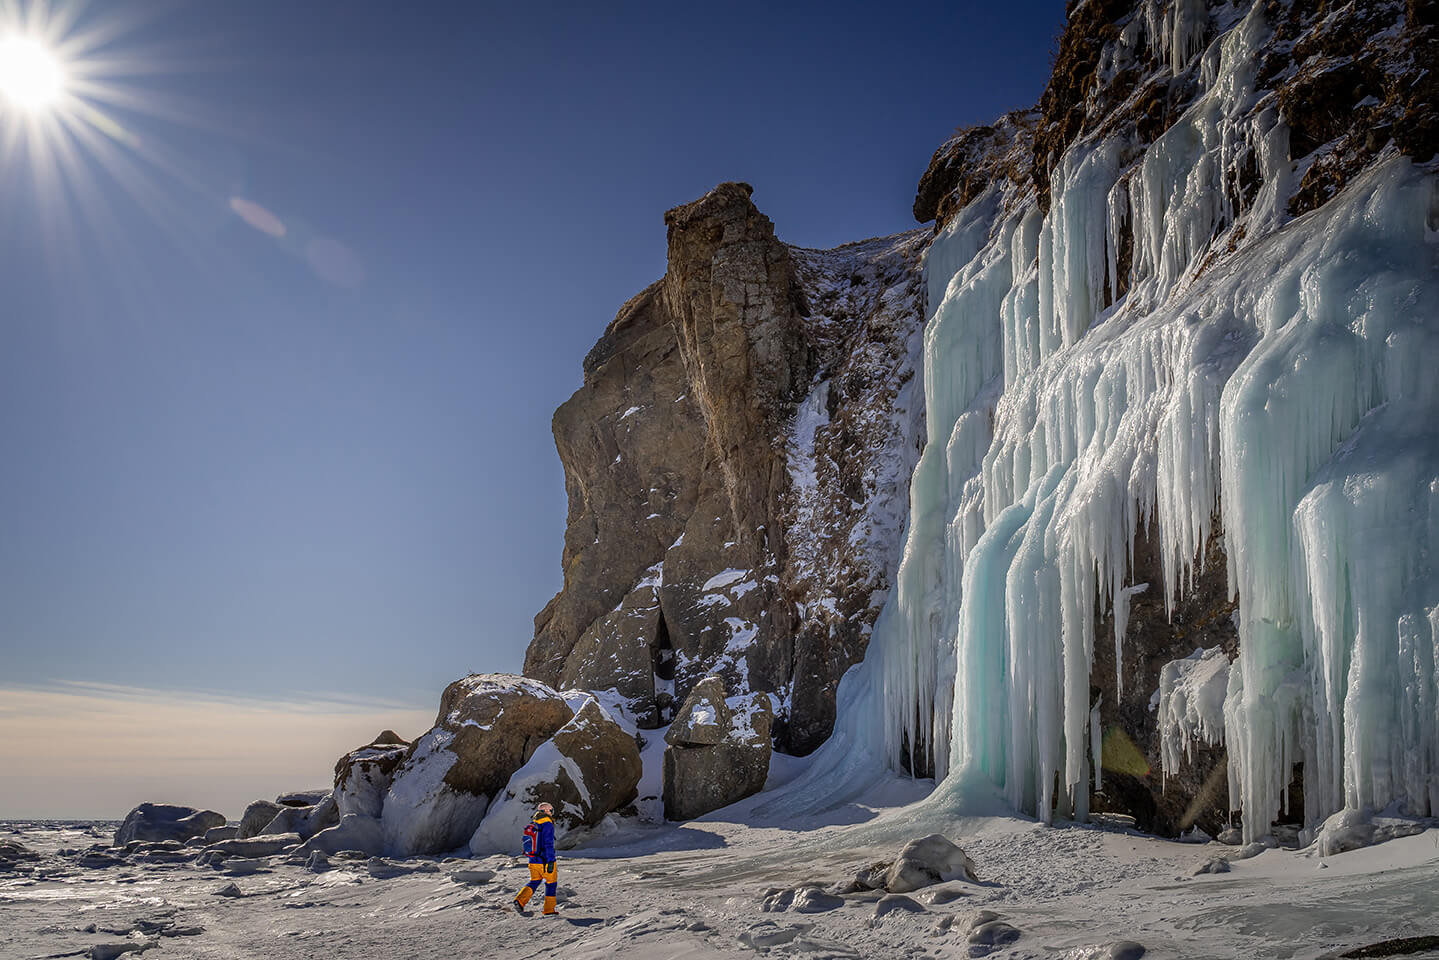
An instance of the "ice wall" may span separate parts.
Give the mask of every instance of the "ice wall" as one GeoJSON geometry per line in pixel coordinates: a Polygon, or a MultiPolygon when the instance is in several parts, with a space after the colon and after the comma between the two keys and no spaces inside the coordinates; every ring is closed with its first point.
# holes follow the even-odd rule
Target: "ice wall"
{"type": "Polygon", "coordinates": [[[1195,70],[1207,92],[1151,145],[1112,140],[1074,144],[1053,171],[1049,214],[997,186],[971,203],[933,241],[926,264],[930,314],[924,353],[928,444],[913,477],[906,545],[894,595],[881,616],[866,661],[841,684],[837,735],[783,802],[820,807],[850,797],[908,748],[934,747],[942,787],[929,801],[958,809],[997,790],[1011,806],[1042,816],[1085,816],[1091,767],[1090,684],[1096,613],[1114,604],[1118,653],[1123,654],[1127,564],[1139,524],[1158,530],[1168,605],[1191,584],[1216,511],[1222,511],[1232,588],[1240,603],[1240,656],[1230,671],[1223,711],[1233,801],[1250,839],[1266,834],[1296,761],[1305,761],[1306,816],[1311,825],[1339,808],[1398,804],[1418,814],[1439,811],[1439,581],[1431,558],[1439,557],[1439,205],[1434,175],[1397,156],[1378,163],[1324,207],[1294,221],[1284,212],[1294,184],[1286,131],[1275,110],[1254,109],[1253,54],[1269,38],[1259,5],[1200,52],[1190,4],[1179,3],[1150,33],[1172,68],[1195,70]],[[1133,230],[1126,296],[1106,308],[1119,279],[1118,232],[1133,230]],[[1242,168],[1258,178],[1258,191],[1239,196],[1242,168]]]}

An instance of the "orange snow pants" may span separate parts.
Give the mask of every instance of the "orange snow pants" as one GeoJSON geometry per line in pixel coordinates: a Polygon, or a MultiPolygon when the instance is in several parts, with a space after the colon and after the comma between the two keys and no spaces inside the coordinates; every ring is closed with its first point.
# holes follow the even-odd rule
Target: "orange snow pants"
{"type": "Polygon", "coordinates": [[[543,882],[546,888],[543,914],[556,914],[557,863],[546,863],[531,861],[529,865],[531,879],[527,886],[523,887],[515,899],[523,908],[543,882]]]}

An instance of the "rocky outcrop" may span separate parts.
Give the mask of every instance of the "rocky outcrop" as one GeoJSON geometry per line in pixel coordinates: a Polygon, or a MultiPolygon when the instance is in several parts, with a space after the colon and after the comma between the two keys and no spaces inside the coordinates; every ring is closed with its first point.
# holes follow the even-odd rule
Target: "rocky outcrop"
{"type": "Polygon", "coordinates": [[[565,846],[566,837],[578,828],[595,826],[608,814],[634,801],[643,768],[636,741],[593,698],[587,700],[569,723],[562,727],[549,742],[543,744],[495,797],[469,845],[473,855],[515,852],[524,828],[540,802],[552,804],[558,844],[565,846]]]}
{"type": "Polygon", "coordinates": [[[129,813],[115,834],[114,846],[123,846],[136,841],[184,841],[203,836],[209,829],[226,825],[226,818],[217,812],[170,804],[142,803],[129,813]]]}
{"type": "Polygon", "coordinates": [[[833,724],[833,691],[845,669],[860,659],[894,567],[908,474],[917,450],[912,384],[920,322],[917,261],[923,239],[917,234],[819,252],[787,247],[753,204],[748,185],[731,183],[666,214],[669,262],[665,277],[626,303],[584,362],[584,385],[554,415],[555,442],[565,468],[569,513],[563,559],[565,587],[538,616],[525,674],[564,688],[617,689],[645,727],[663,726],[694,684],[711,673],[724,676],[732,689],[774,692],[787,707],[775,728],[783,747],[804,753],[823,741],[833,724]]]}
{"type": "Polygon", "coordinates": [[[445,689],[435,727],[415,741],[395,773],[384,800],[381,817],[387,850],[394,856],[407,856],[448,852],[468,842],[484,815],[491,799],[538,748],[574,716],[566,701],[550,688],[535,681],[507,675],[475,674],[454,682],[445,689]]]}
{"type": "Polygon", "coordinates": [[[665,817],[669,820],[693,819],[757,793],[763,788],[768,775],[771,751],[772,712],[767,694],[753,694],[726,699],[723,679],[713,675],[696,684],[667,733],[663,764],[663,793],[665,817]]]}
{"type": "Polygon", "coordinates": [[[378,817],[382,811],[385,794],[389,789],[394,772],[407,755],[409,743],[387,729],[368,744],[349,752],[338,760],[335,767],[334,796],[339,817],[350,814],[378,817]]]}

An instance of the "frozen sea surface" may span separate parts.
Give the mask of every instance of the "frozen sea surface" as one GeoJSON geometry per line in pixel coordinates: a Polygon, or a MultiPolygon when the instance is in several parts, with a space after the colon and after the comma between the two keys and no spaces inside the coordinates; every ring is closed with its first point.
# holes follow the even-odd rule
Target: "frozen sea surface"
{"type": "Polygon", "coordinates": [[[336,859],[320,874],[280,856],[218,869],[189,862],[82,868],[71,851],[106,842],[115,824],[0,823],[0,841],[16,840],[40,854],[29,875],[0,874],[0,958],[76,957],[103,945],[143,947],[150,958],[268,958],[563,957],[573,960],[778,956],[821,957],[1102,957],[1123,940],[1143,944],[1148,958],[1312,958],[1390,938],[1439,933],[1439,830],[1320,860],[1313,852],[1272,849],[1217,874],[1191,875],[1198,863],[1236,852],[1234,847],[1174,843],[1115,827],[1041,824],[1011,817],[922,822],[902,804],[914,800],[922,785],[893,780],[863,800],[822,817],[761,825],[747,824],[763,795],[705,820],[679,825],[622,828],[605,848],[571,852],[560,861],[560,916],[516,916],[508,903],[529,872],[513,858],[416,860],[401,865],[435,870],[379,880],[364,861],[336,859]],[[892,859],[905,839],[940,829],[959,841],[978,868],[980,883],[951,882],[913,893],[912,904],[877,904],[877,894],[851,894],[831,909],[800,913],[802,897],[785,895],[809,883],[831,888],[873,862],[892,859]],[[1019,931],[1017,939],[993,946],[970,941],[982,910],[1019,931]],[[231,883],[242,896],[219,895],[231,883]]]}

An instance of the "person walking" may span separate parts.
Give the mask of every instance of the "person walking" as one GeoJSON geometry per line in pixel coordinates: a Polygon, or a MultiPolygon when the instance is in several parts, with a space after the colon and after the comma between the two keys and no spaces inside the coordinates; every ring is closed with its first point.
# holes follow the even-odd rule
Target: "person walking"
{"type": "Polygon", "coordinates": [[[553,814],[553,806],[546,801],[537,805],[535,816],[526,828],[523,843],[524,852],[529,858],[530,881],[517,895],[513,902],[515,911],[523,915],[527,904],[542,882],[546,885],[543,915],[553,915],[557,914],[556,905],[557,871],[553,814]]]}

